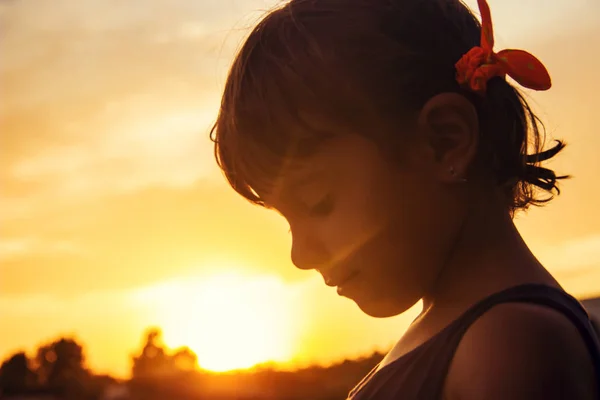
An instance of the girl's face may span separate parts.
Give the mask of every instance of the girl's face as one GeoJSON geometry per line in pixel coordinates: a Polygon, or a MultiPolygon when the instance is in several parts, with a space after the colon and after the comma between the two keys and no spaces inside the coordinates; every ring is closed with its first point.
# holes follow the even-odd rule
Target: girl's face
{"type": "Polygon", "coordinates": [[[300,269],[315,269],[323,275],[326,284],[337,288],[338,293],[355,301],[364,312],[375,317],[388,317],[404,312],[421,298],[431,289],[440,270],[449,257],[451,248],[461,224],[461,204],[448,181],[439,178],[440,174],[434,155],[426,143],[411,143],[410,148],[398,163],[385,156],[373,141],[358,135],[343,135],[331,141],[312,157],[285,174],[273,194],[265,197],[266,202],[281,213],[289,223],[293,240],[291,255],[293,263],[300,269]]]}

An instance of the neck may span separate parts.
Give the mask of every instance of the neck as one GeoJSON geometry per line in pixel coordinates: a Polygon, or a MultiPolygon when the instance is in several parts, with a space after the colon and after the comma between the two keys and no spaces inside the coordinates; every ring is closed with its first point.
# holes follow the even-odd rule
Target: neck
{"type": "Polygon", "coordinates": [[[441,271],[432,288],[423,298],[424,314],[438,305],[448,306],[455,305],[459,307],[469,305],[486,296],[511,286],[526,283],[541,283],[559,286],[533,255],[523,240],[506,208],[497,200],[487,198],[483,201],[474,202],[481,205],[471,207],[464,221],[463,227],[449,261],[441,271]]]}

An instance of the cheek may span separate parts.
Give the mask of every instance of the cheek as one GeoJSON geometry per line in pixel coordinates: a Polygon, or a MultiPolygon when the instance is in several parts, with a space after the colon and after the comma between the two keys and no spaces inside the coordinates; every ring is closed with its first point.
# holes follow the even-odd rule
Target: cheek
{"type": "Polygon", "coordinates": [[[365,236],[366,228],[363,218],[365,216],[357,213],[346,212],[343,207],[337,207],[335,211],[327,218],[321,221],[316,222],[313,226],[312,233],[321,244],[330,256],[330,262],[335,263],[342,262],[347,259],[352,257],[362,246],[366,240],[365,236]]]}
{"type": "Polygon", "coordinates": [[[389,251],[382,244],[390,241],[383,239],[389,234],[391,211],[385,200],[372,191],[368,191],[359,196],[345,196],[337,201],[334,210],[330,216],[313,224],[311,231],[331,256],[333,262],[350,262],[360,269],[362,264],[369,260],[383,255],[389,251]]]}
{"type": "Polygon", "coordinates": [[[421,188],[406,195],[397,197],[397,209],[390,217],[388,228],[373,247],[374,258],[378,260],[375,279],[379,281],[382,296],[395,297],[398,303],[409,307],[421,298],[434,282],[449,257],[457,225],[452,217],[453,213],[449,205],[451,201],[443,191],[434,187],[430,188],[421,188]]]}
{"type": "Polygon", "coordinates": [[[368,279],[365,289],[363,306],[378,304],[383,309],[403,311],[419,300],[435,278],[443,261],[447,239],[444,216],[444,197],[438,188],[406,179],[401,187],[406,189],[393,191],[385,188],[378,188],[362,199],[358,198],[354,204],[354,214],[350,209],[346,210],[347,219],[344,223],[342,233],[348,241],[363,242],[354,255],[352,262],[364,270],[368,279]]]}
{"type": "Polygon", "coordinates": [[[422,180],[414,182],[410,179],[406,179],[404,186],[405,190],[393,196],[393,204],[388,205],[388,228],[381,239],[389,247],[390,257],[395,259],[396,269],[400,268],[405,274],[418,279],[419,275],[425,279],[437,270],[441,258],[441,254],[445,252],[447,238],[446,231],[448,214],[444,212],[447,202],[446,196],[434,183],[428,184],[422,180]]]}

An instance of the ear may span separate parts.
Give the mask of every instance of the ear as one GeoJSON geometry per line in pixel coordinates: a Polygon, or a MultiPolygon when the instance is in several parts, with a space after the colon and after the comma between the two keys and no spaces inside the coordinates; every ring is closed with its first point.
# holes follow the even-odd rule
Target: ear
{"type": "Polygon", "coordinates": [[[479,137],[479,125],[477,112],[473,104],[462,95],[455,93],[442,93],[433,97],[423,106],[418,118],[419,131],[425,135],[425,140],[435,156],[435,170],[440,179],[447,182],[465,181],[468,169],[476,154],[479,137]]]}

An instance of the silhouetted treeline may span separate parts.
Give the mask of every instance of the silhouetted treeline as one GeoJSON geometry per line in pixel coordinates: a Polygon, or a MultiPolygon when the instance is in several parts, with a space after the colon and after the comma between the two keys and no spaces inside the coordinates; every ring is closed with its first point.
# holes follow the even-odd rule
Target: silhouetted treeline
{"type": "Polygon", "coordinates": [[[273,365],[259,366],[250,370],[220,373],[199,370],[197,356],[188,348],[169,350],[161,343],[159,329],[151,329],[146,332],[142,346],[132,358],[131,380],[120,382],[107,376],[95,376],[86,368],[83,347],[71,338],[63,338],[39,347],[34,358],[29,358],[23,353],[14,354],[0,366],[0,399],[18,399],[87,400],[164,400],[168,399],[187,400],[307,400],[343,400],[351,388],[382,358],[381,354],[357,360],[347,360],[329,367],[315,366],[294,371],[277,370],[273,365]]]}
{"type": "Polygon", "coordinates": [[[38,348],[35,356],[31,359],[23,352],[16,353],[3,362],[0,368],[0,399],[4,399],[19,396],[28,396],[32,398],[55,398],[63,400],[96,400],[101,398],[105,387],[114,381],[113,378],[95,375],[85,368],[83,347],[71,338],[62,338],[53,342],[43,345],[38,348]]]}

